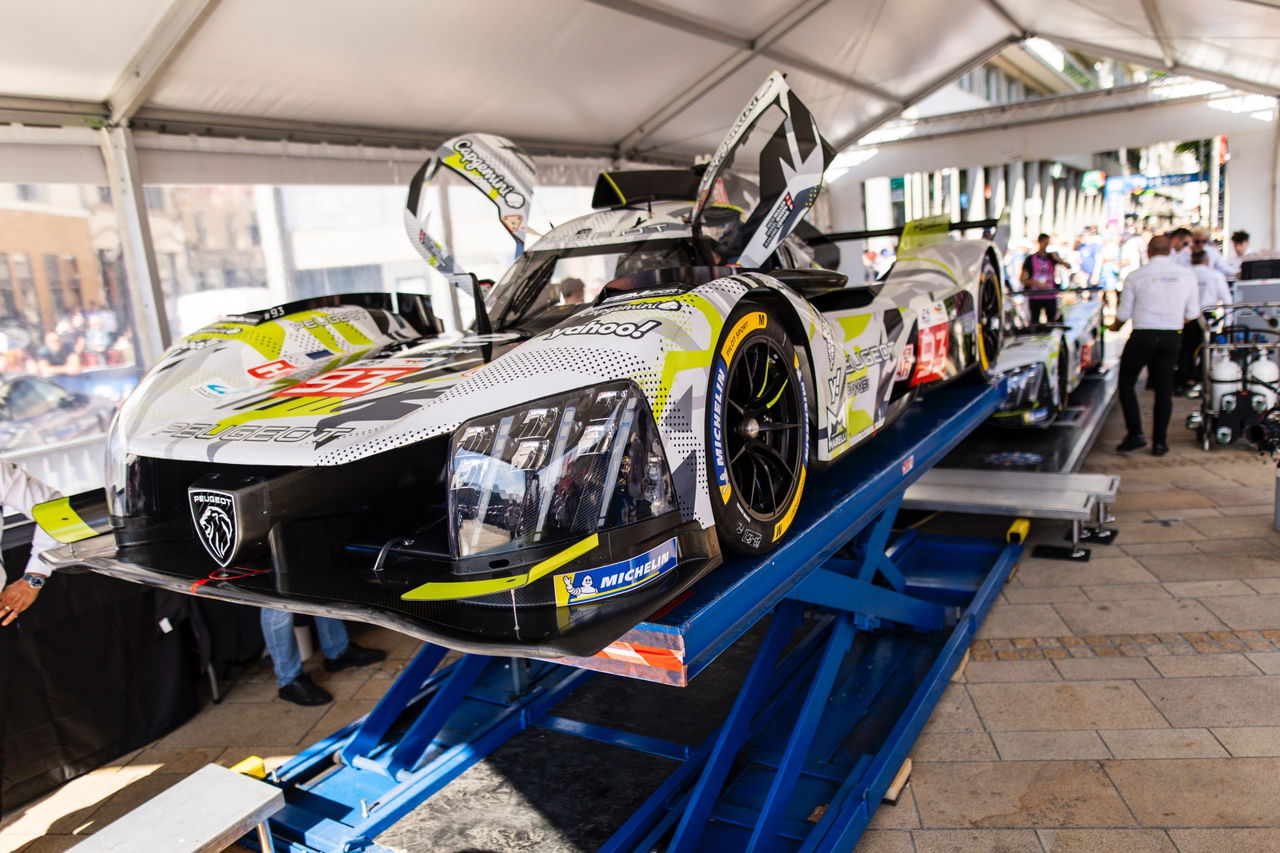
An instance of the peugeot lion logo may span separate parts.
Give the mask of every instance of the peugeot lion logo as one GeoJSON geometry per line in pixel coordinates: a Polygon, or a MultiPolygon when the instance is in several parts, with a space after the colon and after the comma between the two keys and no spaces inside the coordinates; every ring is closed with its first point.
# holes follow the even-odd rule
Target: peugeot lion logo
{"type": "Polygon", "coordinates": [[[224,568],[230,563],[237,549],[238,532],[233,495],[225,492],[189,489],[189,503],[198,538],[209,554],[224,568]]]}

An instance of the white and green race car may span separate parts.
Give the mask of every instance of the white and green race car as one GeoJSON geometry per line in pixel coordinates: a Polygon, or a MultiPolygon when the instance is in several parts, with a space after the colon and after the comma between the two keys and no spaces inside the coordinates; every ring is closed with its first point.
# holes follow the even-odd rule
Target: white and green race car
{"type": "Polygon", "coordinates": [[[470,332],[445,334],[426,297],[401,294],[331,296],[226,319],[185,338],[164,355],[125,403],[111,431],[106,495],[63,499],[41,507],[39,521],[65,540],[83,539],[55,556],[57,562],[194,594],[382,624],[458,649],[531,656],[593,653],[668,602],[729,554],[763,555],[783,541],[803,499],[806,477],[866,444],[925,390],[973,371],[992,377],[1002,342],[1002,277],[994,246],[984,241],[943,242],[927,228],[909,227],[893,270],[877,283],[857,284],[819,265],[801,227],[832,156],[807,110],[776,73],[760,88],[705,168],[608,172],[597,184],[597,211],[561,225],[534,242],[486,294],[424,230],[419,207],[435,169],[450,168],[485,192],[522,249],[533,182],[533,162],[501,138],[473,133],[449,141],[414,179],[407,214],[410,235],[431,264],[452,276],[474,302],[478,320],[470,332]],[[729,170],[750,139],[759,144],[758,186],[735,178],[729,170]]]}

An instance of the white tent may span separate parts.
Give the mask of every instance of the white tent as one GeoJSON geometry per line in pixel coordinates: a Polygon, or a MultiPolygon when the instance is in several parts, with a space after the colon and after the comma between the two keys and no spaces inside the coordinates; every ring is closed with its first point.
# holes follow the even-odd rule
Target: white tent
{"type": "Polygon", "coordinates": [[[723,127],[766,74],[775,67],[788,73],[830,138],[846,144],[1018,39],[1035,34],[1066,46],[1275,95],[1280,88],[1280,8],[1263,0],[1059,0],[684,0],[472,0],[468,3],[317,0],[144,0],[39,4],[24,0],[0,0],[0,120],[39,124],[132,123],[136,126],[222,135],[415,146],[461,130],[481,129],[504,134],[543,152],[685,158],[712,148],[723,127]]]}

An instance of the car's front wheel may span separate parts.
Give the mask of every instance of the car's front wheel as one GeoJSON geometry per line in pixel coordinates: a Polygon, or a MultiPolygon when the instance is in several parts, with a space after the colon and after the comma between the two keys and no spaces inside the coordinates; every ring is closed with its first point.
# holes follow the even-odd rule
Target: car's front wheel
{"type": "Polygon", "coordinates": [[[1004,335],[1004,314],[1001,296],[999,276],[992,260],[988,257],[984,259],[978,287],[976,343],[979,369],[984,379],[989,381],[995,378],[994,366],[999,357],[1004,335]]]}
{"type": "Polygon", "coordinates": [[[808,395],[799,352],[778,320],[758,306],[747,305],[736,308],[728,320],[713,361],[708,396],[708,472],[711,502],[722,549],[736,554],[763,554],[773,549],[791,525],[802,494],[808,461],[808,395]]]}

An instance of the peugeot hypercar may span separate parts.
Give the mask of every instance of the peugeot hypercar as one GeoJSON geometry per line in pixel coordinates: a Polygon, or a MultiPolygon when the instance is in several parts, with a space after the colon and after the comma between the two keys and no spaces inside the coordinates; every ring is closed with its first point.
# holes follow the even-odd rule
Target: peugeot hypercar
{"type": "Polygon", "coordinates": [[[729,554],[760,555],[778,546],[793,521],[809,474],[861,446],[909,405],[917,393],[973,370],[991,373],[1002,341],[1002,284],[995,249],[983,241],[932,242],[928,228],[908,228],[898,262],[882,280],[862,286],[816,264],[803,219],[817,196],[831,153],[806,109],[775,73],[756,94],[706,168],[604,173],[596,188],[597,211],[561,225],[534,242],[486,294],[426,232],[417,209],[435,169],[448,167],[486,193],[522,250],[533,180],[532,161],[503,139],[478,133],[450,140],[413,178],[406,215],[410,237],[431,265],[451,276],[476,310],[471,331],[445,334],[427,298],[402,293],[330,296],[225,319],[183,339],[164,355],[125,404],[110,434],[105,502],[84,495],[43,506],[40,521],[67,540],[110,529],[59,553],[57,561],[155,585],[231,600],[378,623],[462,650],[531,656],[593,653],[668,602],[729,554]],[[753,131],[763,131],[757,186],[727,171],[753,131]]]}

